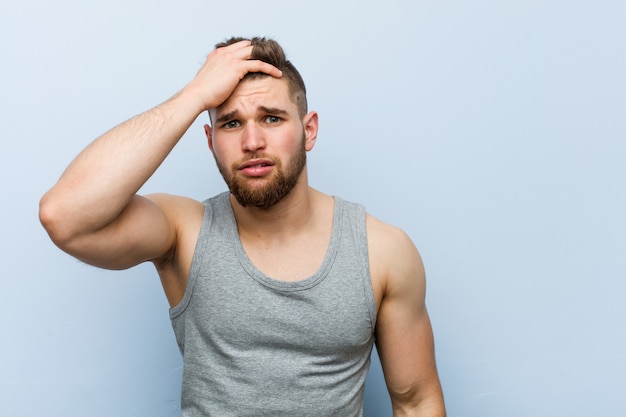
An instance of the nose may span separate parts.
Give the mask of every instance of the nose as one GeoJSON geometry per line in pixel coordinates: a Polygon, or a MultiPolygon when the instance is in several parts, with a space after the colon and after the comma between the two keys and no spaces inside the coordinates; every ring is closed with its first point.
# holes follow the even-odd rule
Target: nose
{"type": "Polygon", "coordinates": [[[255,152],[265,148],[265,143],[264,134],[261,128],[254,123],[247,123],[245,128],[243,132],[242,143],[242,149],[246,152],[255,152]]]}

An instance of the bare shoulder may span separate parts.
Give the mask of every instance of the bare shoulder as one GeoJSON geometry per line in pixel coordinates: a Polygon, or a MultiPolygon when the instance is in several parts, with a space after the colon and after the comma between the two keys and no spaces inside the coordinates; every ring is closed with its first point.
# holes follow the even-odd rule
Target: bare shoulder
{"type": "Polygon", "coordinates": [[[378,299],[395,294],[401,294],[407,290],[418,298],[423,297],[425,284],[425,277],[423,263],[418,250],[409,236],[402,229],[384,222],[368,214],[367,219],[367,231],[371,273],[376,295],[378,299]]]}
{"type": "Polygon", "coordinates": [[[172,254],[168,254],[162,259],[155,260],[155,264],[164,261],[171,263],[176,261],[170,257],[174,252],[179,256],[190,250],[192,251],[195,246],[195,239],[200,228],[204,211],[204,205],[199,201],[186,197],[162,193],[146,195],[146,198],[157,204],[166,217],[174,235],[175,243],[172,249],[172,254]],[[188,248],[191,244],[192,248],[188,248]]]}
{"type": "Polygon", "coordinates": [[[384,222],[368,214],[367,217],[367,230],[369,243],[380,247],[381,250],[388,249],[392,252],[399,250],[414,252],[418,251],[417,250],[409,236],[400,228],[384,222]]]}
{"type": "Polygon", "coordinates": [[[204,211],[204,205],[197,200],[182,196],[163,193],[154,193],[146,195],[146,198],[150,199],[160,207],[166,215],[197,217],[197,215],[201,217],[204,211]]]}

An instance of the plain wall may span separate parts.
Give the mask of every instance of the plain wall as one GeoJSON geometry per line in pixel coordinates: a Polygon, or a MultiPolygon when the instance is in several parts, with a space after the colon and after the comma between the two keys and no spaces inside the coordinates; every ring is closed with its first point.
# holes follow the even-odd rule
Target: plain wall
{"type": "MultiPolygon", "coordinates": [[[[191,79],[214,44],[232,35],[269,35],[281,42],[307,82],[310,107],[319,112],[321,129],[316,147],[309,155],[309,173],[313,187],[364,204],[372,215],[402,228],[413,238],[425,261],[428,283],[427,303],[435,332],[437,358],[449,417],[619,416],[625,412],[626,369],[626,255],[626,121],[626,7],[621,1],[287,1],[76,1],[13,0],[0,4],[0,142],[2,298],[0,320],[0,414],[13,417],[179,416],[181,362],[169,321],[167,303],[151,264],[119,272],[103,271],[80,263],[54,247],[37,221],[38,200],[86,144],[114,125],[167,99],[191,79]]],[[[225,189],[205,143],[201,116],[142,192],[163,191],[202,199],[225,189]]],[[[379,364],[375,360],[367,383],[366,417],[392,415],[379,364]]]]}

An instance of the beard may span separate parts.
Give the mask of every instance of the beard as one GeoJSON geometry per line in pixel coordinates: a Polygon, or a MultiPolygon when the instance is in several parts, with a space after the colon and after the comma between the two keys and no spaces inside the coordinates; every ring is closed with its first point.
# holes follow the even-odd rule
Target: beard
{"type": "Polygon", "coordinates": [[[304,138],[303,138],[302,145],[288,165],[284,168],[281,160],[270,155],[260,154],[255,154],[246,159],[265,158],[269,159],[275,164],[270,178],[251,178],[243,176],[239,173],[238,168],[243,161],[238,161],[232,165],[230,171],[215,157],[218,168],[228,187],[230,192],[243,207],[251,206],[265,209],[269,209],[284,198],[295,186],[306,164],[306,151],[304,147],[304,138]]]}

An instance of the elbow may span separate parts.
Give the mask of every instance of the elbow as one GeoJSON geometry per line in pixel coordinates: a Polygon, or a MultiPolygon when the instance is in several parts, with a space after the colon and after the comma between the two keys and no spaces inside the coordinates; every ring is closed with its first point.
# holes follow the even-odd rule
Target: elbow
{"type": "Polygon", "coordinates": [[[64,250],[70,246],[73,237],[68,220],[72,216],[65,211],[62,204],[57,198],[51,197],[49,192],[42,197],[39,203],[39,220],[49,236],[55,245],[64,250]]]}
{"type": "Polygon", "coordinates": [[[410,386],[402,390],[390,391],[394,416],[413,416],[444,417],[446,416],[443,394],[439,385],[435,387],[426,387],[410,386]]]}

